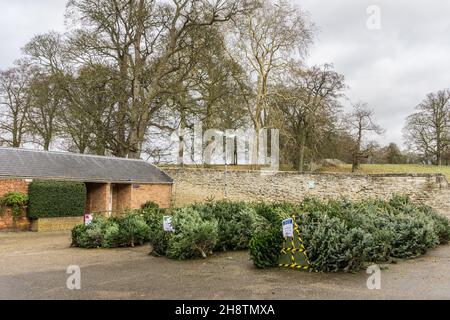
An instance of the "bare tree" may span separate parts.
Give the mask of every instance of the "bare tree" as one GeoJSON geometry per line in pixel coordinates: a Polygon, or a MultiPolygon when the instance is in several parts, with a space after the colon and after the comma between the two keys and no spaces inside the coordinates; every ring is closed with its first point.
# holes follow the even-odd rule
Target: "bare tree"
{"type": "Polygon", "coordinates": [[[70,141],[70,148],[82,153],[92,152],[98,155],[106,155],[108,150],[113,146],[117,113],[116,105],[117,101],[116,92],[119,86],[116,82],[117,78],[113,70],[107,66],[98,64],[92,64],[80,68],[76,75],[68,75],[60,82],[63,83],[64,104],[59,115],[62,128],[62,135],[70,141]]]}
{"type": "Polygon", "coordinates": [[[5,71],[0,72],[0,133],[5,136],[0,138],[1,144],[5,143],[12,147],[21,147],[24,142],[24,138],[28,132],[29,127],[27,123],[27,115],[29,110],[30,102],[29,86],[32,78],[33,70],[29,63],[25,61],[19,61],[16,66],[5,71]]]}
{"type": "Polygon", "coordinates": [[[156,102],[161,92],[161,87],[170,75],[187,62],[182,53],[191,45],[188,34],[192,29],[210,26],[230,19],[247,7],[247,1],[233,0],[177,0],[165,1],[143,0],[70,0],[68,14],[78,26],[71,41],[73,48],[80,49],[76,56],[85,60],[99,59],[115,66],[118,73],[121,86],[118,91],[116,126],[117,131],[114,137],[115,146],[113,153],[119,156],[134,158],[140,157],[141,150],[153,116],[161,105],[156,102]]]}
{"type": "Polygon", "coordinates": [[[345,120],[346,127],[352,135],[354,139],[354,146],[352,152],[352,173],[359,169],[361,159],[368,156],[368,150],[363,150],[365,135],[370,132],[377,134],[381,134],[385,131],[381,127],[374,122],[374,114],[373,110],[368,109],[367,104],[361,103],[357,103],[353,108],[353,112],[348,115],[345,120]]]}
{"type": "Polygon", "coordinates": [[[44,34],[35,36],[31,40],[23,49],[24,52],[28,57],[32,61],[43,69],[49,74],[60,74],[68,68],[69,61],[67,55],[67,49],[65,41],[65,37],[61,34],[56,32],[51,32],[44,34]]]}
{"type": "MultiPolygon", "coordinates": [[[[300,68],[296,66],[292,66],[284,79],[283,85],[278,86],[274,92],[274,96],[271,100],[272,106],[272,111],[279,111],[280,115],[278,119],[279,123],[273,125],[278,128],[284,128],[283,133],[287,139],[293,141],[289,153],[294,156],[294,162],[300,172],[304,171],[306,151],[309,150],[311,155],[317,155],[321,144],[327,141],[326,136],[328,131],[334,129],[337,118],[336,116],[340,110],[341,106],[338,100],[342,95],[342,92],[345,87],[344,82],[344,77],[333,70],[331,65],[326,65],[322,66],[316,66],[309,68],[300,68]]],[[[275,120],[272,113],[271,121],[275,120]]]]}
{"type": "Polygon", "coordinates": [[[254,144],[252,163],[257,164],[260,130],[264,127],[268,108],[268,99],[270,95],[270,89],[275,83],[276,76],[285,71],[294,54],[300,57],[305,54],[309,45],[312,41],[313,29],[304,12],[298,7],[284,0],[274,2],[270,0],[260,0],[260,7],[256,10],[248,13],[237,21],[237,31],[230,41],[233,45],[230,54],[240,64],[247,73],[246,77],[237,78],[241,84],[242,91],[246,98],[246,107],[254,128],[257,139],[254,144]],[[250,95],[248,89],[252,90],[250,95]]]}
{"type": "Polygon", "coordinates": [[[59,77],[56,75],[49,75],[37,71],[29,85],[29,92],[30,96],[27,116],[27,120],[29,125],[30,133],[34,138],[34,142],[42,146],[45,150],[49,150],[50,146],[60,129],[58,116],[61,111],[63,103],[63,96],[60,84],[59,77]]]}
{"type": "MultiPolygon", "coordinates": [[[[211,26],[206,28],[197,28],[190,31],[185,41],[191,42],[190,46],[183,51],[182,56],[186,61],[177,71],[172,73],[160,87],[160,94],[157,100],[161,105],[154,108],[159,110],[153,115],[148,134],[148,140],[156,138],[158,130],[172,133],[177,130],[180,146],[187,146],[183,134],[187,128],[192,130],[195,124],[201,122],[204,131],[214,128],[223,130],[242,127],[247,119],[245,110],[242,106],[239,88],[234,78],[236,74],[242,72],[241,68],[224,53],[224,37],[217,26],[211,26]]],[[[149,148],[153,146],[161,149],[160,145],[156,146],[152,141],[148,141],[146,153],[149,154],[149,148]]],[[[184,157],[184,148],[180,148],[178,157],[181,161],[184,157]]]]}
{"type": "Polygon", "coordinates": [[[417,112],[408,117],[404,130],[404,137],[410,149],[420,153],[426,160],[429,160],[437,165],[441,165],[443,155],[448,151],[450,144],[450,89],[438,91],[437,93],[430,93],[424,101],[416,108],[417,112]]]}

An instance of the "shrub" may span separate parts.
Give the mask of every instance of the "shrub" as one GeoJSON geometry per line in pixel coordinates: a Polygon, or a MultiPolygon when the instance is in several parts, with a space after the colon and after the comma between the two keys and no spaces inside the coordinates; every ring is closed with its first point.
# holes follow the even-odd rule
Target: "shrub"
{"type": "Polygon", "coordinates": [[[159,209],[159,205],[152,201],[148,201],[150,202],[147,202],[141,206],[141,209],[146,210],[157,210],[159,209]]]}
{"type": "Polygon", "coordinates": [[[341,270],[348,271],[355,271],[360,269],[363,265],[366,259],[366,246],[372,242],[372,237],[359,228],[349,228],[345,222],[335,217],[331,217],[324,215],[312,218],[307,215],[302,216],[303,221],[300,228],[310,263],[311,268],[317,270],[327,272],[333,272],[341,270]]]}
{"type": "Polygon", "coordinates": [[[163,231],[163,216],[167,215],[166,210],[160,208],[157,206],[151,205],[149,206],[145,206],[139,211],[143,216],[146,223],[149,227],[149,241],[153,248],[154,252],[160,255],[165,255],[170,237],[171,233],[163,231]]]}
{"type": "Polygon", "coordinates": [[[113,219],[113,222],[117,223],[119,231],[116,236],[116,247],[133,247],[136,245],[141,245],[149,241],[150,229],[146,223],[143,217],[137,213],[133,212],[129,212],[121,216],[113,219]]]}
{"type": "Polygon", "coordinates": [[[142,215],[147,224],[151,227],[156,223],[162,227],[162,220],[163,216],[167,215],[168,213],[166,209],[160,209],[158,205],[154,204],[150,205],[144,205],[141,209],[136,211],[138,213],[142,215]],[[161,221],[155,221],[160,218],[161,218],[161,221]]]}
{"type": "Polygon", "coordinates": [[[265,268],[274,267],[278,265],[278,261],[281,253],[281,248],[283,241],[282,233],[279,226],[274,226],[268,229],[263,230],[255,234],[252,238],[249,245],[250,251],[250,256],[253,262],[257,267],[261,268],[265,268]]]}
{"type": "Polygon", "coordinates": [[[10,207],[11,209],[14,221],[24,212],[24,207],[27,206],[28,202],[28,197],[26,194],[18,192],[12,192],[5,194],[0,200],[0,206],[2,206],[2,212],[4,211],[4,207],[10,207]]]}
{"type": "Polygon", "coordinates": [[[28,201],[28,197],[26,194],[18,192],[11,192],[6,194],[2,197],[1,202],[4,205],[11,207],[15,207],[15,206],[19,207],[23,207],[27,205],[28,201]]]}
{"type": "Polygon", "coordinates": [[[105,222],[102,229],[102,238],[101,247],[104,248],[114,248],[124,246],[120,244],[120,240],[123,239],[123,235],[121,235],[121,231],[120,226],[116,221],[110,220],[106,222],[105,222]]]}
{"type": "Polygon", "coordinates": [[[250,257],[258,268],[266,268],[278,265],[283,239],[281,229],[281,221],[295,214],[301,235],[308,254],[311,269],[327,272],[345,271],[349,272],[358,271],[369,263],[387,262],[394,258],[413,258],[440,244],[448,242],[450,238],[450,221],[429,207],[415,204],[407,197],[394,196],[388,201],[372,199],[354,202],[346,200],[337,200],[323,201],[316,199],[307,199],[298,204],[280,203],[269,204],[222,201],[195,205],[173,211],[172,220],[175,231],[171,233],[163,231],[163,216],[169,214],[154,203],[148,203],[140,210],[128,213],[121,217],[110,219],[97,219],[89,226],[78,226],[72,231],[73,245],[87,248],[132,246],[150,241],[156,253],[176,259],[205,258],[215,250],[235,250],[250,247],[250,257]]]}
{"type": "Polygon", "coordinates": [[[450,220],[447,218],[439,214],[431,208],[427,206],[422,206],[421,210],[424,214],[428,216],[433,220],[435,225],[434,228],[437,235],[438,235],[439,241],[442,244],[447,244],[450,240],[450,220]]]}
{"type": "Polygon", "coordinates": [[[95,218],[91,225],[77,225],[72,231],[72,246],[84,248],[101,248],[132,247],[136,245],[141,245],[148,241],[149,237],[149,228],[142,217],[135,213],[127,213],[120,217],[108,219],[95,218]]]}
{"type": "Polygon", "coordinates": [[[268,225],[267,220],[257,214],[255,209],[250,205],[242,202],[219,201],[200,205],[198,204],[191,207],[195,210],[198,211],[203,219],[210,221],[217,221],[218,225],[218,232],[219,238],[214,249],[218,251],[237,250],[247,249],[251,238],[254,233],[264,228],[268,225]]]}
{"type": "Polygon", "coordinates": [[[218,241],[218,223],[214,220],[204,220],[197,211],[191,208],[184,208],[176,211],[173,217],[173,226],[175,230],[168,243],[167,251],[167,255],[169,258],[180,259],[187,259],[201,257],[205,258],[211,254],[218,241]]]}
{"type": "Polygon", "coordinates": [[[72,246],[76,247],[85,248],[98,248],[102,247],[104,237],[103,230],[105,223],[104,219],[94,219],[91,225],[79,225],[75,227],[72,231],[72,246]]]}
{"type": "Polygon", "coordinates": [[[72,246],[75,247],[82,247],[81,243],[83,242],[81,238],[83,237],[87,229],[87,226],[83,225],[78,225],[74,227],[71,232],[72,242],[72,246]]]}
{"type": "Polygon", "coordinates": [[[305,206],[319,217],[323,214],[336,217],[341,220],[346,222],[349,228],[359,228],[373,237],[373,241],[368,250],[366,260],[373,262],[388,261],[391,257],[400,258],[410,258],[424,253],[429,249],[436,247],[440,243],[445,243],[448,233],[449,220],[438,214],[430,208],[414,204],[408,197],[394,195],[389,201],[375,200],[368,200],[356,202],[342,201],[335,201],[321,202],[317,200],[308,200],[305,206]]]}
{"type": "Polygon", "coordinates": [[[317,215],[316,219],[321,217],[324,213],[329,216],[344,222],[348,229],[359,228],[369,235],[372,241],[366,242],[365,259],[372,262],[385,262],[389,260],[392,248],[393,233],[392,226],[392,218],[377,207],[376,203],[369,201],[355,203],[344,200],[333,200],[326,202],[322,202],[318,205],[320,209],[313,210],[311,206],[312,202],[309,202],[309,218],[312,215],[317,215]]]}
{"type": "MultiPolygon", "coordinates": [[[[394,196],[388,201],[378,200],[367,200],[355,202],[340,200],[321,201],[317,199],[307,199],[294,209],[300,212],[297,222],[313,269],[327,272],[344,271],[357,271],[366,264],[389,261],[393,258],[412,258],[422,254],[442,243],[448,242],[450,238],[450,223],[448,219],[426,206],[414,204],[408,197],[394,196]]],[[[271,262],[263,263],[253,258],[256,266],[270,266],[271,262]]],[[[260,238],[268,235],[263,232],[254,236],[252,244],[260,238]]],[[[273,208],[261,205],[266,213],[273,212],[273,208]]],[[[257,257],[256,253],[264,250],[260,248],[256,251],[251,248],[251,255],[257,257]]],[[[275,242],[274,247],[280,246],[275,242]]]]}
{"type": "Polygon", "coordinates": [[[434,223],[431,218],[417,215],[411,216],[405,216],[407,215],[397,217],[393,226],[392,256],[398,258],[412,258],[426,253],[428,249],[436,247],[439,243],[439,238],[434,229],[434,223]]]}
{"type": "Polygon", "coordinates": [[[85,208],[86,196],[86,188],[84,183],[59,181],[33,181],[29,186],[29,198],[28,217],[32,219],[42,218],[57,217],[83,216],[85,208]]]}
{"type": "Polygon", "coordinates": [[[282,220],[291,217],[298,210],[297,206],[291,203],[284,202],[274,203],[269,203],[259,202],[257,203],[253,203],[253,207],[258,215],[264,218],[272,224],[281,224],[282,220]]]}
{"type": "MultiPolygon", "coordinates": [[[[376,229],[383,230],[385,234],[390,234],[385,240],[389,241],[390,251],[390,256],[397,258],[412,258],[427,252],[427,250],[435,247],[441,243],[445,243],[446,233],[448,223],[448,219],[440,215],[432,209],[425,206],[414,204],[410,198],[395,195],[388,201],[372,201],[368,204],[379,218],[373,217],[373,221],[384,221],[377,224],[369,232],[376,233],[376,229]]],[[[364,209],[364,203],[360,202],[359,207],[364,209]]],[[[365,214],[364,210],[361,210],[360,215],[365,214]]]]}
{"type": "Polygon", "coordinates": [[[388,203],[392,210],[397,214],[407,214],[414,217],[418,220],[422,220],[426,225],[425,220],[430,224],[432,219],[432,225],[433,232],[437,235],[439,243],[444,244],[448,243],[450,239],[450,223],[449,219],[442,215],[438,213],[430,207],[425,205],[415,205],[409,197],[404,197],[395,195],[388,203]]]}

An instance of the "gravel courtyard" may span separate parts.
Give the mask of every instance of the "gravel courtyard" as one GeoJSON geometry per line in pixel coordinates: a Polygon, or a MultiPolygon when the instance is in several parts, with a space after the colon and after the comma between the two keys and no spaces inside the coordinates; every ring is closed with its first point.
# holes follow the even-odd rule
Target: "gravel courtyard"
{"type": "Polygon", "coordinates": [[[443,246],[418,259],[399,262],[382,271],[382,290],[367,290],[366,282],[369,275],[364,272],[356,274],[316,274],[282,269],[260,270],[254,268],[248,256],[248,252],[236,252],[220,254],[206,260],[186,261],[181,262],[149,256],[149,246],[127,249],[99,250],[86,250],[70,248],[70,232],[45,234],[29,233],[0,233],[0,299],[260,299],[450,299],[450,245],[443,246]],[[70,290],[66,288],[67,266],[76,265],[81,268],[81,290],[70,290]]]}

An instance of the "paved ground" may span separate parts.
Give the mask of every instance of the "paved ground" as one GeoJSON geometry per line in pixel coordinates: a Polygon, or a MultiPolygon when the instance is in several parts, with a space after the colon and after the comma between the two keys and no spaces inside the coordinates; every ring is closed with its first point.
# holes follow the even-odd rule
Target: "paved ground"
{"type": "Polygon", "coordinates": [[[0,233],[0,299],[417,299],[450,299],[450,246],[443,246],[416,260],[402,261],[382,271],[382,290],[367,290],[366,283],[368,275],[364,272],[357,274],[313,274],[282,269],[261,270],[255,269],[249,260],[247,251],[221,254],[205,260],[179,262],[148,256],[149,246],[130,249],[110,250],[84,250],[70,248],[70,233],[37,234],[33,233],[0,233]],[[71,291],[66,288],[66,268],[70,265],[81,266],[82,290],[71,291]]]}

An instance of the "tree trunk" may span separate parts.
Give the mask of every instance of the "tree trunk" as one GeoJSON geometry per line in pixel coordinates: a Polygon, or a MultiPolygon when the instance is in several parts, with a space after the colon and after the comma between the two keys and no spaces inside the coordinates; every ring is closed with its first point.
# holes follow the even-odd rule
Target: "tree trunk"
{"type": "MultiPolygon", "coordinates": [[[[141,54],[141,43],[144,30],[144,21],[139,17],[139,21],[134,41],[134,64],[133,77],[134,75],[133,83],[132,102],[131,123],[130,142],[129,146],[130,148],[128,157],[134,159],[139,159],[141,155],[142,143],[145,133],[141,134],[140,131],[142,130],[140,120],[142,121],[141,115],[144,108],[143,102],[141,97],[142,89],[141,82],[143,74],[143,58],[141,54]]],[[[142,14],[144,7],[144,0],[139,0],[139,15],[142,14]]]]}
{"type": "Polygon", "coordinates": [[[260,124],[257,122],[255,126],[255,136],[253,140],[252,156],[251,161],[251,168],[253,169],[257,169],[259,162],[259,153],[260,147],[259,149],[260,139],[260,133],[261,131],[260,124]]]}
{"type": "Polygon", "coordinates": [[[183,168],[184,164],[184,158],[185,152],[184,154],[185,147],[185,143],[184,139],[186,123],[185,115],[182,109],[180,122],[179,139],[179,143],[178,160],[178,164],[182,166],[183,168]]]}
{"type": "Polygon", "coordinates": [[[359,168],[359,162],[361,154],[361,146],[363,130],[362,125],[362,121],[363,120],[359,119],[359,124],[357,136],[357,140],[355,148],[353,155],[352,168],[352,173],[356,172],[359,168]]]}
{"type": "Polygon", "coordinates": [[[52,139],[46,138],[44,140],[44,149],[45,151],[49,151],[50,144],[50,140],[52,139]]]}
{"type": "Polygon", "coordinates": [[[299,164],[298,168],[299,172],[304,172],[304,160],[305,156],[306,138],[306,133],[304,133],[303,135],[302,133],[300,140],[299,159],[299,164]]]}

